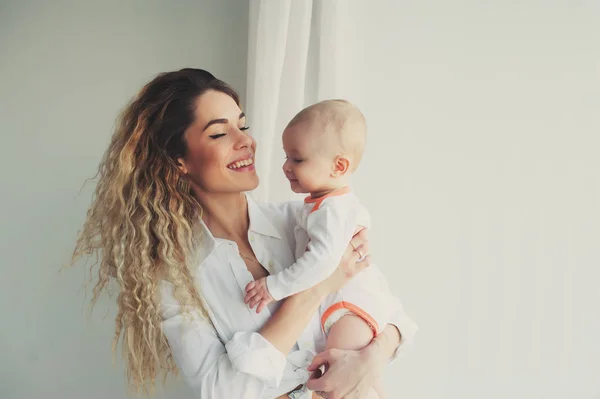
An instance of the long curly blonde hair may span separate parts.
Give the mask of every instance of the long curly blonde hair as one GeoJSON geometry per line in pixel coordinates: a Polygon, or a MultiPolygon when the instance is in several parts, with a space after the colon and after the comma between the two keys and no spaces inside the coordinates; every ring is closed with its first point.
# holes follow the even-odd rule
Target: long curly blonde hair
{"type": "Polygon", "coordinates": [[[122,355],[125,361],[129,386],[139,393],[150,395],[154,390],[158,376],[166,378],[170,372],[176,374],[177,369],[167,341],[161,330],[160,299],[158,290],[161,279],[173,282],[176,297],[185,308],[199,310],[206,316],[200,295],[194,285],[191,271],[197,255],[196,250],[199,239],[196,228],[201,217],[201,207],[192,194],[189,180],[180,171],[176,160],[186,154],[184,131],[195,121],[195,100],[206,91],[215,90],[229,95],[239,104],[239,97],[233,89],[204,70],[194,68],[161,74],[144,86],[138,95],[123,110],[109,146],[99,166],[97,186],[83,228],[79,233],[71,265],[83,256],[95,256],[91,269],[98,267],[98,279],[93,290],[92,307],[112,279],[118,283],[118,311],[113,346],[114,352],[121,339],[122,355]]]}

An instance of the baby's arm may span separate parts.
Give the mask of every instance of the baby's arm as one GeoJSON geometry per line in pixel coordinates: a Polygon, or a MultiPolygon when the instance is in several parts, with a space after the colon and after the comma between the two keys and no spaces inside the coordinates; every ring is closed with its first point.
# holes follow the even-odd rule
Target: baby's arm
{"type": "Polygon", "coordinates": [[[260,312],[265,305],[274,300],[279,300],[312,287],[327,277],[333,272],[354,232],[356,225],[356,213],[337,208],[324,201],[318,209],[309,215],[307,225],[307,232],[310,240],[306,252],[292,265],[280,272],[247,284],[245,302],[251,306],[258,304],[257,312],[260,312]]]}
{"type": "Polygon", "coordinates": [[[356,225],[355,215],[344,207],[336,207],[334,202],[325,200],[318,209],[314,211],[308,216],[307,225],[307,232],[309,239],[307,249],[301,257],[292,265],[280,272],[267,277],[267,286],[270,293],[276,300],[281,299],[310,288],[329,276],[334,270],[353,235],[356,225]]]}
{"type": "Polygon", "coordinates": [[[267,287],[266,278],[264,277],[257,280],[248,283],[245,289],[246,293],[244,301],[251,309],[257,306],[256,313],[260,313],[265,306],[274,301],[274,299],[269,292],[267,287]]]}

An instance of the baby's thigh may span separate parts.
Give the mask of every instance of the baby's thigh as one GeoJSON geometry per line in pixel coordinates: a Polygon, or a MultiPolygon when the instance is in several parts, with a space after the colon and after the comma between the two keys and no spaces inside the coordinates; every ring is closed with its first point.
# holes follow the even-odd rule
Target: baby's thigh
{"type": "Polygon", "coordinates": [[[330,329],[327,335],[326,345],[326,349],[337,348],[335,349],[358,350],[365,348],[372,341],[374,334],[372,329],[368,323],[358,316],[352,313],[348,313],[335,322],[330,329]]]}

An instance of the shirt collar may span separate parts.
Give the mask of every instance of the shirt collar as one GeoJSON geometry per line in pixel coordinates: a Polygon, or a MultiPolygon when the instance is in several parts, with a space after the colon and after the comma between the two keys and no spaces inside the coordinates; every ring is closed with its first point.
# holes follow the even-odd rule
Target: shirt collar
{"type": "Polygon", "coordinates": [[[275,238],[281,239],[279,232],[273,225],[268,218],[263,212],[258,204],[254,202],[250,195],[246,195],[248,206],[249,217],[250,223],[249,230],[253,232],[258,234],[275,238]]]}
{"type": "Polygon", "coordinates": [[[207,259],[217,246],[217,242],[213,235],[207,227],[202,219],[200,219],[199,226],[199,242],[198,261],[201,263],[207,259]]]}
{"type": "Polygon", "coordinates": [[[314,203],[311,213],[319,209],[323,201],[327,198],[331,197],[344,195],[350,193],[350,186],[345,186],[334,190],[327,194],[320,197],[314,198],[311,196],[309,196],[304,199],[304,203],[307,204],[314,203]]]}
{"type": "MultiPolygon", "coordinates": [[[[281,239],[281,236],[278,231],[269,220],[269,219],[263,212],[258,204],[246,193],[250,225],[248,230],[264,236],[281,239]]],[[[216,247],[218,242],[201,219],[199,224],[200,244],[200,250],[199,254],[201,262],[205,260],[212,252],[216,247]]]]}
{"type": "Polygon", "coordinates": [[[320,197],[314,198],[310,195],[305,198],[304,201],[306,203],[318,203],[322,202],[325,198],[344,195],[350,193],[351,191],[349,186],[343,186],[345,187],[338,188],[320,197]]]}

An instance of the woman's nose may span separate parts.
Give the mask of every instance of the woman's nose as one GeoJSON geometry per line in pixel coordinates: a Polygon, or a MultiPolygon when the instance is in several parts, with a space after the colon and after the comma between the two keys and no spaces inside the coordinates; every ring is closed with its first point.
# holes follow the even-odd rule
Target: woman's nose
{"type": "Polygon", "coordinates": [[[253,138],[248,134],[245,132],[238,129],[237,128],[237,133],[239,137],[237,138],[236,147],[238,149],[247,148],[251,147],[253,142],[253,138]]]}

